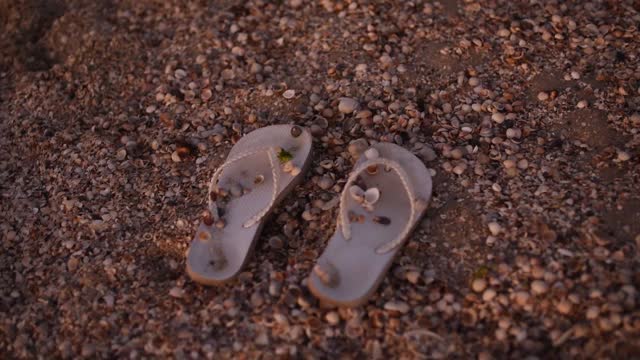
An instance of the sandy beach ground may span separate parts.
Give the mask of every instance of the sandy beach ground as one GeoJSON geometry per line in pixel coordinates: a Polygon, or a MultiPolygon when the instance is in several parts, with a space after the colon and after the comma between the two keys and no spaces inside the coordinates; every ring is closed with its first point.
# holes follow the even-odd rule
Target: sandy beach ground
{"type": "Polygon", "coordinates": [[[5,358],[295,358],[457,358],[466,359],[631,358],[640,356],[640,3],[636,1],[422,1],[359,1],[0,0],[0,355],[5,358]],[[319,303],[309,292],[305,280],[335,227],[337,213],[334,198],[340,194],[357,148],[367,141],[394,142],[418,155],[434,175],[434,194],[427,214],[406,244],[374,297],[358,308],[331,308],[319,303]],[[305,181],[274,211],[244,272],[230,285],[203,288],[185,276],[185,253],[206,200],[208,180],[238,137],[264,125],[293,123],[309,127],[314,136],[315,158],[305,181]]]}

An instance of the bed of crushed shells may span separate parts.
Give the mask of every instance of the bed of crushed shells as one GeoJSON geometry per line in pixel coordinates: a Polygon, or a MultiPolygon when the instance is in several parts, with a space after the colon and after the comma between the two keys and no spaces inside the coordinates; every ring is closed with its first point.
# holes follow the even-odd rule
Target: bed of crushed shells
{"type": "Polygon", "coordinates": [[[0,240],[0,352],[16,358],[335,358],[341,353],[349,358],[628,358],[640,355],[640,261],[640,7],[637,1],[458,1],[278,0],[223,1],[135,0],[105,1],[20,0],[0,3],[0,240]],[[434,190],[428,213],[406,243],[374,297],[364,307],[331,309],[310,296],[305,279],[335,228],[337,200],[356,155],[369,141],[394,141],[419,156],[434,175],[434,190]],[[185,276],[185,253],[206,202],[208,179],[238,138],[258,127],[291,122],[311,129],[316,153],[307,179],[274,211],[244,272],[230,285],[203,288],[185,276]]]}

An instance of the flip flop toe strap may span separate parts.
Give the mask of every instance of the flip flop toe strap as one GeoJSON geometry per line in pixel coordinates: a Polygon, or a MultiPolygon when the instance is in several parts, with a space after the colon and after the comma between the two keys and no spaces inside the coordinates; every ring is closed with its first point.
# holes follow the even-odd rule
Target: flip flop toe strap
{"type": "Polygon", "coordinates": [[[391,251],[403,243],[403,241],[410,231],[417,215],[418,211],[418,207],[416,203],[415,193],[412,186],[408,175],[399,163],[389,159],[378,157],[379,158],[370,159],[356,167],[349,177],[341,195],[339,213],[339,222],[343,236],[348,241],[351,237],[351,230],[346,203],[348,199],[349,189],[357,179],[359,175],[371,166],[377,165],[381,165],[394,171],[398,176],[401,181],[409,199],[410,205],[410,215],[406,225],[396,238],[382,245],[376,249],[376,254],[383,254],[391,251]]]}
{"type": "MultiPolygon", "coordinates": [[[[243,223],[243,227],[247,228],[252,226],[259,222],[268,212],[275,202],[277,197],[279,182],[279,177],[280,173],[278,165],[278,159],[275,147],[271,147],[247,152],[233,157],[224,162],[213,174],[209,186],[209,193],[216,191],[218,181],[224,169],[230,165],[251,156],[263,153],[267,153],[271,169],[273,184],[269,203],[261,210],[243,223]]],[[[209,207],[216,218],[218,217],[217,206],[215,201],[209,198],[209,207]]]]}

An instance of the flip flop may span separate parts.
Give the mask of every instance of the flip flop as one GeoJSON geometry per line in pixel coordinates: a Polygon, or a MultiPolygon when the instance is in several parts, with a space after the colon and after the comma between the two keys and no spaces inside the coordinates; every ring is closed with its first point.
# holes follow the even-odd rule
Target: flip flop
{"type": "Polygon", "coordinates": [[[255,242],[261,231],[265,219],[276,205],[302,180],[304,171],[309,167],[312,148],[312,137],[308,131],[296,125],[275,125],[258,129],[244,136],[233,146],[226,160],[214,173],[211,179],[208,193],[209,203],[207,208],[203,213],[201,222],[187,252],[186,271],[194,281],[207,285],[219,284],[230,280],[241,271],[254,246],[255,242]]]}
{"type": "Polygon", "coordinates": [[[345,185],[340,198],[340,205],[336,230],[323,253],[318,259],[308,279],[308,287],[315,296],[327,303],[342,306],[356,306],[365,302],[375,291],[384,277],[395,256],[425,212],[431,195],[432,183],[430,174],[425,166],[418,158],[402,147],[389,143],[377,143],[366,150],[357,162],[345,185]]]}

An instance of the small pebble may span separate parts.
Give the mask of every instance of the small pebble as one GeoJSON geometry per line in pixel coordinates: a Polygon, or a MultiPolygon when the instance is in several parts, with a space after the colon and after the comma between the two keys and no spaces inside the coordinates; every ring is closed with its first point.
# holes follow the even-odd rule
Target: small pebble
{"type": "Polygon", "coordinates": [[[477,278],[479,279],[474,279],[472,283],[472,290],[478,293],[482,292],[486,289],[487,285],[487,281],[486,280],[482,278],[477,278]]]}
{"type": "Polygon", "coordinates": [[[502,228],[497,222],[492,222],[488,224],[488,226],[490,233],[494,236],[496,236],[501,232],[502,228]]]}
{"type": "Polygon", "coordinates": [[[556,304],[556,308],[559,313],[566,315],[570,313],[572,308],[572,303],[566,300],[562,300],[556,304]]]}
{"type": "Polygon", "coordinates": [[[548,286],[545,281],[539,280],[534,280],[531,284],[531,288],[532,292],[536,295],[541,295],[547,292],[548,288],[548,286]]]}
{"type": "Polygon", "coordinates": [[[345,97],[340,99],[338,107],[338,110],[342,113],[346,114],[350,114],[357,109],[358,105],[357,101],[351,98],[350,98],[345,97]]]}
{"type": "Polygon", "coordinates": [[[496,296],[497,295],[496,291],[490,288],[485,290],[482,296],[483,301],[488,302],[492,301],[496,296]]]}
{"type": "Polygon", "coordinates": [[[420,272],[416,271],[408,271],[405,276],[408,281],[413,284],[417,284],[418,281],[420,277],[420,272]]]}
{"type": "Polygon", "coordinates": [[[508,160],[504,160],[503,163],[504,167],[507,169],[515,168],[516,167],[516,163],[515,161],[511,159],[506,159],[508,160]]]}
{"type": "Polygon", "coordinates": [[[274,249],[282,249],[284,246],[284,241],[282,237],[277,235],[270,237],[268,242],[270,247],[274,249]]]}
{"type": "Polygon", "coordinates": [[[597,318],[600,312],[598,307],[596,306],[590,306],[587,310],[585,315],[587,320],[592,320],[597,318]]]}
{"type": "Polygon", "coordinates": [[[390,301],[386,303],[385,302],[384,308],[385,310],[398,312],[402,314],[403,314],[407,313],[410,309],[409,305],[405,302],[399,301],[390,301]]]}
{"type": "Polygon", "coordinates": [[[295,90],[290,89],[283,92],[283,97],[286,99],[293,99],[291,98],[295,97],[295,90]]]}
{"type": "Polygon", "coordinates": [[[169,293],[170,295],[171,296],[175,298],[179,298],[183,297],[185,292],[184,289],[177,287],[175,287],[171,289],[169,293]]]}
{"type": "Polygon", "coordinates": [[[623,162],[631,159],[631,155],[628,152],[624,151],[618,151],[617,158],[618,160],[623,162]]]}
{"type": "Polygon", "coordinates": [[[74,272],[78,267],[80,263],[80,262],[77,257],[73,256],[69,258],[69,259],[67,262],[67,267],[69,272],[74,272]]]}
{"type": "Polygon", "coordinates": [[[452,150],[451,150],[450,154],[451,158],[458,160],[460,159],[464,156],[466,151],[462,148],[459,147],[452,150]]]}
{"type": "Polygon", "coordinates": [[[528,302],[530,298],[530,296],[528,292],[523,291],[519,291],[515,293],[514,299],[517,305],[518,304],[520,306],[525,306],[528,302]]]}
{"type": "Polygon", "coordinates": [[[328,323],[333,326],[337,325],[340,321],[340,317],[338,313],[334,311],[330,311],[325,315],[325,319],[327,322],[328,323]]]}
{"type": "Polygon", "coordinates": [[[457,165],[451,170],[456,174],[459,175],[462,175],[465,171],[467,169],[467,165],[465,163],[462,163],[457,165]]]}
{"type": "Polygon", "coordinates": [[[511,34],[510,30],[509,30],[505,28],[500,28],[502,29],[498,30],[497,35],[501,37],[507,37],[511,34]]]}
{"type": "Polygon", "coordinates": [[[126,150],[125,149],[121,149],[117,151],[116,156],[117,160],[121,161],[125,159],[127,154],[126,150]]]}
{"type": "Polygon", "coordinates": [[[545,101],[549,99],[549,94],[546,92],[539,92],[537,96],[538,100],[543,101],[545,101]]]}
{"type": "Polygon", "coordinates": [[[390,56],[386,54],[383,54],[379,59],[380,63],[384,66],[382,67],[388,67],[392,62],[392,60],[390,56]]]}
{"type": "Polygon", "coordinates": [[[250,298],[251,305],[255,308],[259,307],[264,303],[264,299],[260,292],[257,291],[253,293],[250,298]]]}
{"type": "Polygon", "coordinates": [[[588,106],[588,102],[584,100],[582,100],[577,103],[577,108],[580,109],[586,108],[588,106]]]}
{"type": "Polygon", "coordinates": [[[501,113],[497,112],[492,114],[492,120],[497,123],[499,124],[503,123],[505,119],[505,115],[501,113]]]}
{"type": "Polygon", "coordinates": [[[334,184],[334,180],[330,177],[325,175],[326,176],[323,176],[319,179],[317,185],[323,190],[327,190],[331,188],[334,184]]]}

